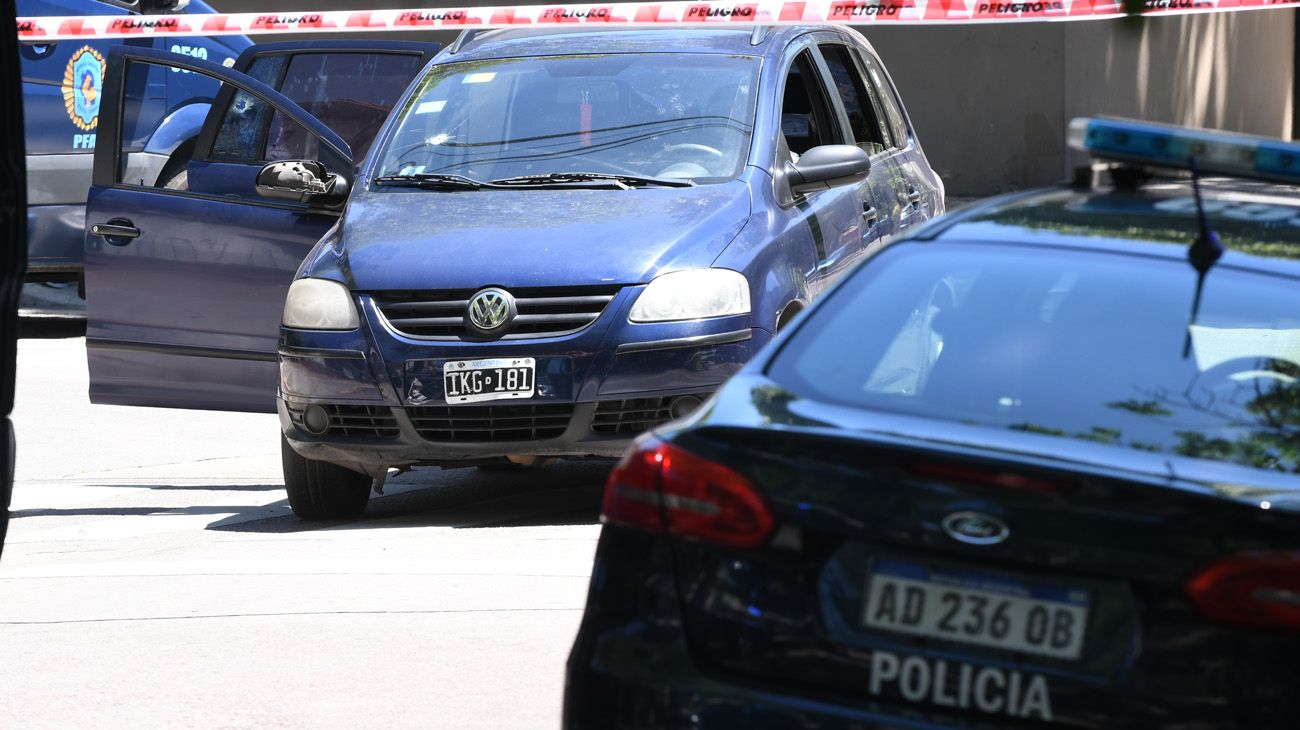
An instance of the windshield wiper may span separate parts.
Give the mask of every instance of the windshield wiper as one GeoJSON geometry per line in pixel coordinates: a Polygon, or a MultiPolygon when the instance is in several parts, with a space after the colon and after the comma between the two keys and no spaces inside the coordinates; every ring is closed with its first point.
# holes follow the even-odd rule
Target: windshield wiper
{"type": "Polygon", "coordinates": [[[667,187],[688,187],[696,185],[692,180],[649,177],[633,175],[584,172],[564,172],[533,175],[527,175],[505,178],[491,181],[491,185],[512,186],[542,186],[556,184],[594,182],[607,182],[619,183],[628,187],[658,186],[667,187]]]}
{"type": "Polygon", "coordinates": [[[415,173],[402,175],[389,175],[376,178],[375,182],[379,184],[402,184],[416,186],[427,189],[466,190],[476,190],[492,184],[459,175],[424,173],[415,173]]]}

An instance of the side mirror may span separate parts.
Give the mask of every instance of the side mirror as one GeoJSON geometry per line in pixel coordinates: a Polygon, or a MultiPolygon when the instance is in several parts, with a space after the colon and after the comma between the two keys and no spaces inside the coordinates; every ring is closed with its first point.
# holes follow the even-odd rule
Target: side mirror
{"type": "Polygon", "coordinates": [[[140,11],[145,14],[182,13],[189,5],[191,0],[143,0],[140,4],[140,11]]]}
{"type": "Polygon", "coordinates": [[[346,178],[329,172],[323,164],[317,161],[293,160],[266,164],[257,174],[256,191],[262,197],[305,203],[309,201],[328,205],[346,200],[349,190],[346,178]]]}
{"type": "Polygon", "coordinates": [[[869,154],[861,148],[850,145],[823,145],[811,149],[802,155],[797,163],[787,163],[786,176],[791,192],[796,195],[861,182],[867,178],[871,167],[869,154]]]}

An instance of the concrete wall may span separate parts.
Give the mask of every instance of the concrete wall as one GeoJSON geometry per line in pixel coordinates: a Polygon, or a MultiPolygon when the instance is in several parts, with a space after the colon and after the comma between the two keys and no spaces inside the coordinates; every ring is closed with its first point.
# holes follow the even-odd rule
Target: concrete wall
{"type": "MultiPolygon", "coordinates": [[[[930,161],[945,179],[949,195],[980,196],[1051,183],[1062,179],[1077,160],[1064,149],[1065,126],[1073,116],[1103,114],[1249,132],[1290,139],[1292,124],[1296,10],[1263,10],[1248,12],[1147,19],[1000,26],[860,28],[877,49],[898,86],[930,161]]],[[[389,0],[300,0],[289,5],[294,10],[435,6],[453,3],[389,0]]],[[[265,0],[211,0],[213,5],[226,12],[265,11],[265,0]]],[[[370,37],[416,38],[449,41],[455,33],[397,34],[370,37]]],[[[515,4],[509,0],[478,0],[483,5],[515,4]]]]}
{"type": "Polygon", "coordinates": [[[1075,116],[1104,114],[1291,138],[1293,106],[1295,10],[1273,10],[1151,19],[1138,23],[1124,20],[995,27],[862,29],[881,55],[900,90],[931,163],[942,173],[951,195],[983,195],[1054,182],[1064,177],[1075,158],[1063,149],[1065,124],[1075,116]]]}

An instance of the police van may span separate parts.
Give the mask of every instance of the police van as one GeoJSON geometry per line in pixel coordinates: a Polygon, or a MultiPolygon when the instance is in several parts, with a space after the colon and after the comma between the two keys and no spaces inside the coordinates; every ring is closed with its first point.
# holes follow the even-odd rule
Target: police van
{"type": "MultiPolygon", "coordinates": [[[[20,45],[29,204],[28,221],[28,281],[77,281],[83,269],[84,212],[99,124],[101,94],[109,49],[117,45],[168,51],[229,66],[252,42],[245,36],[189,37],[151,37],[44,42],[24,40],[20,45]]],[[[183,186],[185,166],[218,87],[210,78],[161,66],[144,81],[139,97],[142,101],[129,144],[131,175],[150,185],[183,186]]],[[[17,0],[19,17],[96,15],[207,14],[216,12],[201,0],[17,0]]]]}

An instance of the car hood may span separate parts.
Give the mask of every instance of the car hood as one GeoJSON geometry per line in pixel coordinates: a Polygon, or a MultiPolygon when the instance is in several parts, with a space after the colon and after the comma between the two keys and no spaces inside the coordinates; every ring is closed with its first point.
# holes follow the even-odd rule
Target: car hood
{"type": "Polygon", "coordinates": [[[744,225],[750,213],[750,194],[743,180],[684,188],[439,191],[406,188],[362,193],[351,201],[341,224],[341,242],[354,289],[361,291],[428,289],[472,289],[490,285],[514,287],[644,283],[661,271],[710,265],[744,225]]]}

